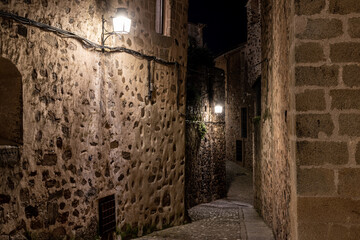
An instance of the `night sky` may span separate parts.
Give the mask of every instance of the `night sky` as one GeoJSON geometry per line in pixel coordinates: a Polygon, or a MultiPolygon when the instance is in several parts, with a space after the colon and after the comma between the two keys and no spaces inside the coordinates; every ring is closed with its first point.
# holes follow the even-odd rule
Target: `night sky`
{"type": "Polygon", "coordinates": [[[196,23],[203,23],[207,25],[204,30],[204,41],[209,49],[213,52],[214,55],[218,55],[236,47],[242,42],[246,42],[247,27],[246,12],[246,7],[247,0],[224,0],[220,1],[198,0],[189,0],[189,22],[196,23]]]}

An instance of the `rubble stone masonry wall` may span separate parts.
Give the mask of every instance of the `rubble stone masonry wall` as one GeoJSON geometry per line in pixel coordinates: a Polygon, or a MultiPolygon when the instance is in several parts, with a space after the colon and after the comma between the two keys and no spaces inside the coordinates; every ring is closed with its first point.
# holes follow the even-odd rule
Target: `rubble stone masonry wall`
{"type": "Polygon", "coordinates": [[[247,43],[246,47],[247,55],[248,77],[248,81],[251,87],[257,79],[261,74],[261,60],[262,62],[261,55],[261,0],[249,0],[247,4],[247,17],[248,21],[247,26],[247,43]]]}
{"type": "Polygon", "coordinates": [[[360,1],[356,0],[296,0],[295,5],[296,14],[295,21],[295,29],[296,45],[295,54],[296,60],[295,77],[296,125],[297,195],[298,205],[297,209],[298,219],[298,239],[358,239],[360,235],[360,195],[359,185],[360,177],[360,82],[360,1]]]}
{"type": "Polygon", "coordinates": [[[261,2],[262,6],[261,10],[262,14],[262,32],[261,36],[262,48],[262,57],[265,61],[262,65],[262,108],[260,124],[261,138],[260,150],[261,154],[260,158],[255,160],[254,172],[255,194],[255,206],[268,224],[272,227],[276,239],[281,240],[287,240],[292,239],[293,223],[292,206],[294,191],[294,175],[295,161],[290,146],[293,126],[291,116],[291,110],[292,102],[290,96],[290,90],[292,83],[292,70],[291,51],[292,45],[291,36],[293,19],[292,15],[293,7],[287,0],[267,0],[261,2]]]}
{"type": "MultiPolygon", "coordinates": [[[[35,27],[22,25],[8,19],[0,18],[0,62],[9,61],[15,65],[21,76],[23,92],[23,144],[18,147],[21,158],[6,165],[6,156],[1,156],[0,173],[0,239],[25,239],[25,235],[38,239],[63,239],[66,234],[72,239],[94,239],[98,232],[98,199],[115,193],[117,227],[118,231],[128,230],[140,235],[148,231],[182,223],[184,216],[185,114],[185,83],[187,52],[187,16],[188,4],[186,0],[171,0],[171,37],[166,37],[155,32],[155,0],[141,1],[136,0],[116,1],[76,1],[34,0],[28,1],[6,0],[0,2],[0,10],[9,12],[73,32],[99,44],[101,33],[101,14],[107,19],[114,15],[116,7],[126,7],[133,22],[130,34],[119,38],[111,37],[106,41],[108,45],[125,47],[169,61],[179,61],[179,68],[151,62],[150,70],[153,87],[152,100],[148,95],[148,61],[125,53],[102,53],[86,49],[74,39],[63,38],[51,32],[47,32],[35,27]]],[[[105,28],[112,28],[109,20],[105,28]]]]}
{"type": "Polygon", "coordinates": [[[225,84],[224,76],[224,72],[220,69],[212,67],[197,66],[196,70],[189,70],[187,78],[187,112],[186,133],[186,184],[185,188],[186,198],[186,206],[188,209],[199,204],[213,201],[226,196],[226,173],[225,162],[226,158],[225,153],[225,113],[215,113],[214,109],[217,104],[224,106],[225,98],[225,92],[224,88],[225,84]],[[206,132],[201,133],[202,126],[206,128],[206,132]],[[190,92],[197,91],[196,97],[190,92]]]}

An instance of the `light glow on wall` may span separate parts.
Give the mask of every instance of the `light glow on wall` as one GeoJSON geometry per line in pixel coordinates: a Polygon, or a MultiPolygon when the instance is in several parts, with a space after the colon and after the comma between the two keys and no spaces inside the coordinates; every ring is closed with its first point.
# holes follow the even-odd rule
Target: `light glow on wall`
{"type": "Polygon", "coordinates": [[[219,105],[216,105],[215,108],[215,113],[222,113],[223,111],[223,106],[219,105]]]}
{"type": "Polygon", "coordinates": [[[124,8],[118,8],[117,11],[116,15],[113,19],[113,28],[114,32],[121,34],[127,34],[130,32],[131,24],[131,19],[128,18],[127,10],[124,8]]]}

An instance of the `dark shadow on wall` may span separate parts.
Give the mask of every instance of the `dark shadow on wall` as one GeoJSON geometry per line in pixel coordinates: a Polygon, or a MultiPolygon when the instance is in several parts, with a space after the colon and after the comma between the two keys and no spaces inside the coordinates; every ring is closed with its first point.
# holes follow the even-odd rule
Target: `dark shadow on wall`
{"type": "Polygon", "coordinates": [[[10,145],[14,146],[21,145],[23,141],[22,138],[22,134],[23,125],[22,120],[22,83],[21,76],[15,65],[10,61],[4,58],[0,58],[0,145],[10,145]]]}
{"type": "MultiPolygon", "coordinates": [[[[21,146],[23,142],[23,125],[22,94],[22,78],[17,68],[10,60],[0,57],[0,168],[7,172],[20,163],[20,153],[19,146],[21,146]]],[[[4,194],[3,197],[8,195],[4,194]]]]}
{"type": "Polygon", "coordinates": [[[226,196],[226,188],[225,151],[225,116],[224,109],[222,113],[215,113],[215,106],[218,105],[224,106],[225,99],[224,78],[224,72],[214,67],[211,54],[206,48],[199,48],[190,42],[187,82],[186,88],[187,92],[186,125],[186,155],[185,178],[185,204],[187,209],[199,204],[213,201],[226,196]]]}

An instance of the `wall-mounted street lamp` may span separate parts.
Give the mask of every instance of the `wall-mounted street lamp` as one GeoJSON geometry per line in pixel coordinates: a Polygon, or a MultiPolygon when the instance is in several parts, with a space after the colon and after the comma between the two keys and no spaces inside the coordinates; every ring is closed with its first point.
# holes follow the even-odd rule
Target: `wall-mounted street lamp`
{"type": "Polygon", "coordinates": [[[215,108],[215,113],[218,113],[219,114],[223,112],[223,106],[219,105],[216,105],[215,108]]]}
{"type": "Polygon", "coordinates": [[[57,28],[50,25],[35,21],[28,18],[0,10],[0,18],[9,19],[22,25],[29,25],[36,28],[54,33],[61,37],[66,38],[71,38],[76,40],[80,42],[84,48],[103,52],[106,50],[110,53],[116,53],[123,52],[131,55],[135,57],[140,57],[146,60],[150,61],[167,66],[175,66],[177,75],[179,75],[180,68],[185,66],[176,61],[170,61],[162,59],[152,55],[148,55],[141,52],[129,49],[125,47],[116,47],[104,46],[104,44],[109,35],[129,33],[131,28],[131,20],[127,16],[127,12],[125,8],[116,11],[120,14],[115,16],[118,17],[123,16],[127,18],[119,18],[119,21],[115,20],[115,25],[120,26],[115,28],[113,32],[107,32],[104,26],[105,20],[103,15],[102,18],[102,29],[101,44],[96,43],[77,34],[73,32],[67,31],[63,29],[57,28]]]}
{"type": "Polygon", "coordinates": [[[115,17],[111,18],[113,19],[113,32],[109,32],[105,29],[105,25],[104,27],[106,21],[102,15],[102,34],[101,41],[103,47],[108,37],[112,35],[127,34],[130,32],[131,26],[131,20],[128,16],[127,9],[123,8],[117,8],[117,11],[115,17]]]}
{"type": "Polygon", "coordinates": [[[131,24],[131,19],[128,18],[128,14],[126,9],[124,8],[118,8],[116,14],[116,15],[113,19],[113,28],[115,33],[122,34],[127,34],[130,32],[131,24]]]}

